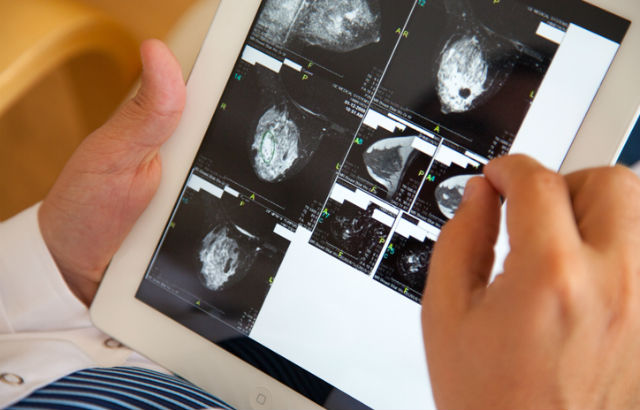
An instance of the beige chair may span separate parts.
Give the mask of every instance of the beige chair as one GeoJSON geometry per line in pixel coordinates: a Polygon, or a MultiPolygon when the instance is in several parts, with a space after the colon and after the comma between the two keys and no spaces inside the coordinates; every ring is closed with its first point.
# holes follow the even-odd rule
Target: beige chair
{"type": "Polygon", "coordinates": [[[74,0],[0,0],[0,99],[0,220],[43,198],[71,153],[85,135],[101,121],[105,119],[126,93],[139,73],[137,44],[129,34],[107,16],[74,0]]]}
{"type": "Polygon", "coordinates": [[[0,2],[0,41],[2,45],[0,51],[0,116],[45,76],[63,64],[79,56],[90,55],[102,57],[112,64],[113,74],[112,81],[122,84],[131,83],[138,71],[137,47],[132,37],[104,14],[70,0],[22,0],[0,2]]]}
{"type": "MultiPolygon", "coordinates": [[[[0,115],[0,221],[43,198],[71,153],[86,135],[105,120],[129,92],[139,74],[138,45],[132,35],[105,14],[85,5],[78,0],[0,0],[0,115]],[[43,95],[56,96],[52,100],[42,99],[43,95]]],[[[219,0],[201,0],[188,11],[170,34],[168,42],[178,57],[185,73],[189,73],[219,0]]]]}

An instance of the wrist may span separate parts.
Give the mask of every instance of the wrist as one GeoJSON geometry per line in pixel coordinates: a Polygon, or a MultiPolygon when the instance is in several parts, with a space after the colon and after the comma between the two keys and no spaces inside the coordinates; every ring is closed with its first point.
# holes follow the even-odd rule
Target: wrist
{"type": "Polygon", "coordinates": [[[101,269],[93,269],[79,266],[76,260],[74,262],[74,253],[67,250],[74,248],[68,235],[64,235],[64,230],[59,229],[59,227],[69,226],[70,222],[65,220],[64,214],[60,212],[56,212],[49,201],[45,200],[38,211],[38,222],[41,234],[45,244],[48,249],[51,256],[56,265],[61,276],[69,289],[77,299],[87,306],[91,304],[100,282],[90,279],[94,277],[100,277],[102,272],[92,273],[95,271],[101,271],[101,269]]]}

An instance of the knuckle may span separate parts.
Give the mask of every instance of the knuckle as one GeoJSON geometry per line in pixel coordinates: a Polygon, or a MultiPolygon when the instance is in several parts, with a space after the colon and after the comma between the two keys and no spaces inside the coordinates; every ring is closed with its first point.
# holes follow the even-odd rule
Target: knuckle
{"type": "Polygon", "coordinates": [[[606,213],[611,220],[621,220],[625,219],[629,221],[628,228],[640,234],[640,209],[637,205],[640,201],[640,179],[630,169],[620,166],[588,170],[581,181],[572,187],[572,198],[575,212],[579,217],[579,224],[592,224],[586,220],[580,220],[580,216],[584,216],[589,212],[606,213]]]}
{"type": "Polygon", "coordinates": [[[581,276],[574,273],[581,269],[581,260],[575,251],[563,246],[552,246],[544,254],[540,256],[540,262],[544,268],[547,285],[563,303],[570,305],[578,300],[580,291],[580,282],[576,279],[581,276]]]}
{"type": "Polygon", "coordinates": [[[610,173],[617,178],[631,182],[638,182],[639,180],[635,173],[628,168],[624,166],[620,165],[615,166],[610,168],[610,173]]]}
{"type": "Polygon", "coordinates": [[[563,177],[558,174],[546,169],[540,168],[531,172],[528,176],[524,186],[528,186],[533,192],[550,192],[567,189],[566,183],[563,177]]]}
{"type": "Polygon", "coordinates": [[[614,166],[616,167],[607,168],[603,173],[600,184],[608,187],[615,192],[623,193],[629,195],[640,196],[640,179],[628,168],[621,166],[614,166]]]}

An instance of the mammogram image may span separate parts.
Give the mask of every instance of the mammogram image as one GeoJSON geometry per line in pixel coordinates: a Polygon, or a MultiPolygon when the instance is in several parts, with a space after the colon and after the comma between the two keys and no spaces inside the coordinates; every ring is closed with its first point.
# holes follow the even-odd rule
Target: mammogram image
{"type": "Polygon", "coordinates": [[[392,229],[374,218],[374,213],[382,209],[373,203],[364,209],[347,201],[341,204],[330,199],[315,229],[310,242],[313,245],[359,270],[365,273],[370,273],[374,266],[377,259],[382,252],[386,239],[392,229]]]}
{"type": "Polygon", "coordinates": [[[261,97],[263,110],[255,126],[255,132],[249,138],[250,157],[256,176],[262,181],[270,183],[278,183],[294,177],[307,166],[318,149],[324,138],[337,128],[324,115],[317,113],[295,101],[288,93],[278,75],[268,69],[256,69],[261,89],[261,97]]]}
{"type": "Polygon", "coordinates": [[[424,287],[426,279],[426,273],[428,269],[431,253],[431,249],[424,247],[415,247],[405,249],[402,255],[398,258],[397,263],[398,272],[408,284],[415,288],[424,287]]]}
{"type": "Polygon", "coordinates": [[[268,0],[257,24],[265,29],[265,36],[274,43],[283,46],[289,46],[299,44],[306,46],[317,46],[327,50],[342,53],[349,52],[380,41],[382,28],[381,17],[381,8],[378,0],[268,0]]]}
{"type": "Polygon", "coordinates": [[[244,195],[253,196],[263,206],[296,223],[310,211],[316,214],[310,217],[315,223],[337,174],[336,164],[343,160],[353,140],[353,130],[359,123],[359,119],[344,110],[344,94],[321,77],[311,75],[304,78],[297,70],[284,66],[278,73],[259,64],[252,65],[240,60],[235,70],[242,80],[234,80],[233,87],[228,87],[222,99],[221,106],[212,121],[198,156],[198,167],[220,186],[228,186],[244,195]],[[330,108],[324,109],[317,101],[323,101],[330,108]]]}
{"type": "Polygon", "coordinates": [[[416,134],[414,130],[407,129],[401,133],[391,132],[380,127],[376,129],[362,126],[357,135],[346,159],[340,171],[340,178],[347,183],[371,195],[379,198],[395,207],[406,211],[410,210],[432,160],[431,150],[435,151],[439,142],[438,139],[416,134]]]}
{"type": "Polygon", "coordinates": [[[199,259],[202,265],[201,272],[201,278],[206,288],[213,291],[219,291],[239,281],[244,278],[256,259],[256,255],[260,252],[259,240],[253,235],[230,223],[216,226],[203,240],[199,255],[199,259]]]}
{"type": "Polygon", "coordinates": [[[462,162],[443,163],[437,157],[430,169],[410,214],[429,223],[438,228],[445,224],[449,219],[453,218],[461,202],[468,181],[474,177],[482,174],[483,167],[470,161],[465,167],[462,162]]]}
{"type": "Polygon", "coordinates": [[[208,313],[244,333],[248,333],[251,326],[247,325],[247,317],[253,317],[262,305],[287,251],[290,242],[273,232],[278,221],[258,205],[226,193],[220,198],[206,191],[187,188],[168,229],[149,274],[153,280],[208,313]]]}
{"type": "Polygon", "coordinates": [[[377,98],[406,113],[412,122],[428,130],[436,130],[437,134],[465,147],[474,153],[489,158],[502,154],[509,149],[529,110],[556,50],[558,45],[535,35],[541,20],[521,2],[490,2],[466,0],[428,0],[423,7],[417,7],[408,22],[406,30],[410,35],[401,38],[381,84],[377,98]]]}
{"type": "Polygon", "coordinates": [[[210,291],[218,292],[230,289],[261,268],[258,261],[267,258],[281,259],[283,251],[274,245],[277,238],[271,232],[276,222],[257,206],[241,205],[241,200],[230,197],[217,201],[202,194],[190,193],[189,204],[182,207],[197,205],[210,204],[210,208],[206,213],[202,228],[207,228],[201,235],[200,245],[194,252],[199,268],[199,278],[203,286],[210,291]]]}
{"type": "Polygon", "coordinates": [[[275,105],[267,110],[259,120],[251,149],[253,153],[253,166],[259,178],[267,182],[278,182],[285,178],[296,162],[300,157],[300,129],[291,117],[290,108],[285,104],[275,105]]]}
{"type": "MultiPolygon", "coordinates": [[[[468,111],[476,106],[484,94],[490,90],[494,83],[489,76],[489,63],[486,58],[482,45],[477,35],[469,33],[465,35],[452,37],[441,52],[437,74],[437,91],[442,107],[442,112],[446,114],[451,113],[460,113],[468,111]]],[[[502,86],[499,82],[496,87],[502,86]]]]}
{"type": "Polygon", "coordinates": [[[356,212],[347,212],[337,213],[334,218],[330,221],[329,230],[332,241],[337,247],[344,249],[351,254],[359,257],[368,250],[365,245],[367,242],[378,243],[380,238],[385,236],[389,230],[383,225],[375,222],[372,218],[373,213],[376,207],[372,205],[367,209],[356,209],[356,207],[351,207],[356,212]]]}
{"type": "Polygon", "coordinates": [[[398,189],[412,155],[416,153],[412,146],[413,141],[417,137],[396,137],[381,140],[373,144],[363,155],[363,159],[370,177],[382,186],[386,188],[388,198],[392,198],[398,189]]]}
{"type": "Polygon", "coordinates": [[[395,233],[384,255],[380,265],[374,277],[375,279],[411,299],[419,303],[426,283],[431,256],[433,250],[434,242],[428,239],[420,241],[413,237],[407,238],[397,233],[395,233]]]}
{"type": "Polygon", "coordinates": [[[435,199],[442,214],[449,219],[453,218],[461,202],[468,181],[478,175],[463,175],[450,178],[444,181],[435,188],[435,199]]]}
{"type": "Polygon", "coordinates": [[[464,0],[445,0],[445,6],[455,24],[455,29],[444,45],[440,53],[436,70],[436,88],[441,105],[441,109],[444,114],[455,113],[462,113],[473,109],[499,91],[513,70],[520,53],[525,46],[517,41],[498,35],[476,19],[468,2],[464,0]]]}

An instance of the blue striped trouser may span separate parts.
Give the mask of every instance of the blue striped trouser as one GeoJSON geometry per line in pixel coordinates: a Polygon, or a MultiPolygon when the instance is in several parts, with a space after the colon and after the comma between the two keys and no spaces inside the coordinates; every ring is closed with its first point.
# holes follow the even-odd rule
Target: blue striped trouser
{"type": "Polygon", "coordinates": [[[90,369],[77,372],[36,391],[30,396],[8,408],[10,410],[30,410],[45,409],[52,410],[63,409],[67,410],[140,409],[183,409],[187,410],[211,408],[232,409],[229,405],[181,378],[145,369],[118,367],[119,368],[90,369]]]}

